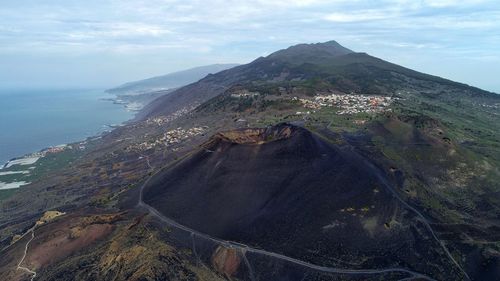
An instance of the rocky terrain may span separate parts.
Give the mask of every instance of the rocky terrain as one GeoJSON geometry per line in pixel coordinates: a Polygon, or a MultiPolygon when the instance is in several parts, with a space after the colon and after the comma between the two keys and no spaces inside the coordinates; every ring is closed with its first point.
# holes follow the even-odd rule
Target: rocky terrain
{"type": "Polygon", "coordinates": [[[500,185],[500,145],[500,96],[470,86],[413,71],[362,53],[353,52],[333,42],[297,45],[243,65],[211,75],[159,98],[144,108],[133,121],[97,138],[88,140],[84,152],[65,155],[64,165],[52,167],[7,199],[0,201],[0,279],[11,280],[471,280],[497,280],[500,275],[500,185]]]}

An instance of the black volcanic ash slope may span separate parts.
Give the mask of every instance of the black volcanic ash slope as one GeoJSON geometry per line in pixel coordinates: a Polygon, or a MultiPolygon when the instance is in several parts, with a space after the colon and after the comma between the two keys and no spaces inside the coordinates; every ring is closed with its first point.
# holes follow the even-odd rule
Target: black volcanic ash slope
{"type": "Polygon", "coordinates": [[[279,224],[285,233],[301,219],[312,219],[309,214],[314,214],[314,220],[307,224],[317,224],[317,214],[350,207],[347,203],[352,200],[369,203],[366,193],[372,194],[376,184],[375,178],[364,171],[360,164],[353,163],[331,147],[318,139],[306,130],[287,126],[271,129],[248,129],[216,134],[202,150],[180,164],[157,177],[144,194],[145,202],[184,224],[211,235],[232,238],[244,235],[261,225],[266,232],[272,230],[272,225],[279,224]],[[269,221],[270,225],[263,225],[263,221],[269,221]],[[333,202],[345,202],[339,206],[333,202]]]}
{"type": "Polygon", "coordinates": [[[411,217],[385,187],[376,169],[351,150],[339,148],[326,142],[303,128],[284,124],[264,129],[243,129],[216,134],[198,151],[186,159],[156,175],[144,191],[144,201],[164,214],[180,223],[207,234],[224,239],[235,241],[323,264],[331,263],[330,258],[341,258],[360,267],[375,267],[401,265],[419,269],[421,261],[415,254],[424,255],[441,266],[447,261],[432,248],[440,248],[428,235],[422,225],[410,223],[411,217]]]}

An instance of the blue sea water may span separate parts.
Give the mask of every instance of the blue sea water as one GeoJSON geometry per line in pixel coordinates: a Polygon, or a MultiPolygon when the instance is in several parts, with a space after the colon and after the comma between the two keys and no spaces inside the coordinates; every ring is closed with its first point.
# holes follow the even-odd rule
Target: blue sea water
{"type": "Polygon", "coordinates": [[[100,90],[0,90],[0,166],[11,158],[21,156],[51,146],[83,140],[87,137],[96,135],[110,128],[105,125],[119,124],[133,117],[133,113],[126,111],[122,106],[103,99],[113,97],[100,90]]]}

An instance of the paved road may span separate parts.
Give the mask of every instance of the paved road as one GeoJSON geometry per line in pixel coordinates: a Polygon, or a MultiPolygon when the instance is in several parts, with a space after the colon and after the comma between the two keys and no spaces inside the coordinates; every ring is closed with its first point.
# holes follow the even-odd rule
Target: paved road
{"type": "MultiPolygon", "coordinates": [[[[264,256],[271,257],[315,270],[327,273],[347,274],[358,275],[373,274],[396,273],[401,273],[407,274],[411,275],[403,280],[419,279],[436,281],[434,279],[421,273],[402,268],[370,269],[348,269],[322,266],[314,264],[277,253],[267,251],[260,249],[256,249],[240,243],[219,239],[192,229],[173,220],[167,217],[154,208],[143,201],[143,191],[145,187],[149,183],[150,179],[156,175],[156,173],[149,177],[146,181],[140,188],[139,196],[138,207],[146,209],[149,213],[156,217],[165,223],[171,226],[187,232],[191,235],[196,236],[216,243],[227,248],[231,248],[239,250],[243,255],[248,252],[264,256]]],[[[247,264],[247,265],[251,273],[250,264],[247,264]]]]}

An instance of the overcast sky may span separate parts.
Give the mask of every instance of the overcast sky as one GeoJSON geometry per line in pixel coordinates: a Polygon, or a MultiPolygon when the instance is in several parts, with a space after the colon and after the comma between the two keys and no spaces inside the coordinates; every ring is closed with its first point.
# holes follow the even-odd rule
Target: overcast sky
{"type": "Polygon", "coordinates": [[[380,1],[332,0],[289,0],[285,1],[269,0],[228,1],[176,0],[3,0],[0,6],[0,87],[110,87],[126,82],[197,66],[215,63],[247,63],[255,58],[294,44],[334,40],[355,51],[364,52],[413,69],[463,82],[500,93],[500,1],[464,0],[384,0],[380,1]]]}

